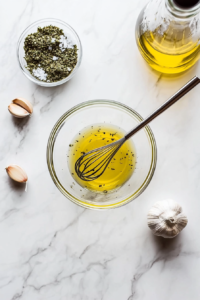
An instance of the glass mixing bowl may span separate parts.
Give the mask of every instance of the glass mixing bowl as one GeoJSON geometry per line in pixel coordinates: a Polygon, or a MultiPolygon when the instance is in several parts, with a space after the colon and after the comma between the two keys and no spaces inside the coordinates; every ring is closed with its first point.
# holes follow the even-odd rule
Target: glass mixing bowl
{"type": "Polygon", "coordinates": [[[105,209],[119,207],[130,202],[137,197],[146,189],[152,178],[155,170],[157,158],[156,142],[151,129],[147,126],[132,137],[136,152],[136,168],[128,181],[116,191],[105,194],[100,194],[96,192],[84,189],[77,184],[71,175],[68,167],[67,158],[68,147],[75,135],[85,127],[91,125],[102,123],[112,124],[117,126],[128,132],[144,119],[135,111],[129,107],[121,103],[108,100],[92,100],[80,104],[72,108],[61,116],[53,128],[50,134],[47,147],[47,163],[50,174],[57,188],[71,201],[85,208],[100,209],[105,209]]]}
{"type": "Polygon", "coordinates": [[[52,18],[47,18],[45,19],[39,20],[27,27],[20,37],[17,46],[17,55],[19,64],[21,69],[25,76],[35,83],[41,86],[50,87],[57,86],[62,84],[68,81],[74,76],[78,69],[81,63],[82,57],[82,46],[79,37],[75,31],[71,26],[64,22],[60,20],[52,18]],[[24,47],[24,43],[25,39],[29,34],[37,32],[37,27],[43,27],[48,26],[51,25],[56,26],[63,30],[65,34],[73,43],[77,45],[78,51],[77,50],[78,56],[78,58],[77,63],[70,75],[62,80],[55,82],[50,83],[41,81],[33,76],[31,74],[26,68],[27,64],[24,58],[25,54],[24,47]]]}

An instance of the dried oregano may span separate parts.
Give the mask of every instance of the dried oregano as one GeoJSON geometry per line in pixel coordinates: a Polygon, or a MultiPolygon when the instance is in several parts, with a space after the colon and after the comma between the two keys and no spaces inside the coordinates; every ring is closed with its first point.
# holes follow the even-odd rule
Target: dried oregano
{"type": "Polygon", "coordinates": [[[38,26],[37,32],[28,35],[25,39],[24,45],[25,55],[25,59],[27,63],[27,67],[26,67],[33,76],[38,79],[45,82],[54,82],[59,81],[67,77],[73,70],[77,63],[77,45],[73,45],[73,44],[65,35],[62,29],[55,26],[50,25],[42,28],[38,26]]]}

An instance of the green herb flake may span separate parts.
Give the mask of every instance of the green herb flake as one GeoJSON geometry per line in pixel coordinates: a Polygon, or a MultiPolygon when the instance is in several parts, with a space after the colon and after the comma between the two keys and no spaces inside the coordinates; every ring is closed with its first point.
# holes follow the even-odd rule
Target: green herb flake
{"type": "Polygon", "coordinates": [[[65,35],[62,29],[55,26],[50,25],[42,28],[38,26],[37,32],[28,35],[25,39],[24,45],[25,55],[25,59],[27,64],[26,68],[34,77],[44,82],[56,82],[61,80],[67,77],[71,74],[77,63],[78,57],[77,50],[77,45],[71,45],[70,41],[65,35]]]}

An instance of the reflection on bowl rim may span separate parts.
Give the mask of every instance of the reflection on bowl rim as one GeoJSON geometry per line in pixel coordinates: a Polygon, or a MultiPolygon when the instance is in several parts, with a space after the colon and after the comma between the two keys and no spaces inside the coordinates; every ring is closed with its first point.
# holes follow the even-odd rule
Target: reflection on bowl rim
{"type": "Polygon", "coordinates": [[[51,87],[58,86],[65,83],[71,79],[75,74],[80,66],[82,59],[82,53],[83,53],[81,41],[76,31],[67,23],[59,19],[53,18],[43,18],[45,19],[41,19],[29,25],[21,34],[18,41],[17,46],[17,57],[20,68],[25,76],[30,80],[35,83],[41,86],[47,87],[51,87]],[[23,38],[26,32],[32,27],[43,22],[49,22],[47,21],[52,22],[50,21],[60,23],[66,27],[68,27],[73,33],[76,37],[78,40],[80,44],[80,49],[78,49],[79,52],[78,59],[77,63],[71,74],[65,78],[59,81],[54,82],[50,83],[39,80],[34,77],[29,73],[26,73],[24,69],[25,68],[21,63],[19,53],[20,46],[23,38]]]}
{"type": "Polygon", "coordinates": [[[143,130],[145,130],[147,135],[148,135],[152,152],[151,164],[147,175],[144,181],[137,191],[133,194],[127,198],[117,203],[106,205],[100,205],[88,203],[80,200],[69,193],[62,185],[59,181],[55,172],[53,162],[53,157],[54,145],[56,140],[57,134],[58,136],[60,130],[65,123],[66,119],[75,112],[86,107],[98,104],[105,104],[113,105],[116,107],[124,109],[133,115],[139,122],[143,121],[143,119],[136,111],[129,107],[119,102],[112,100],[88,100],[90,101],[83,102],[73,107],[63,114],[56,123],[53,128],[50,134],[47,145],[47,153],[46,151],[48,169],[52,179],[54,183],[63,195],[74,203],[80,206],[85,208],[96,209],[106,209],[120,207],[130,202],[135,199],[146,189],[150,182],[153,176],[156,167],[157,159],[157,151],[156,142],[152,130],[148,124],[143,130]]]}

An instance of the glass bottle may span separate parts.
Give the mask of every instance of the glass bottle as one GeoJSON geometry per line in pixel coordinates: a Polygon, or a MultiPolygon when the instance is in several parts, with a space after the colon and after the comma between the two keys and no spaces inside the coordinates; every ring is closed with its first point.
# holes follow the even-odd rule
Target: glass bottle
{"type": "Polygon", "coordinates": [[[136,39],[139,50],[143,57],[151,67],[159,72],[173,74],[183,72],[195,64],[199,58],[200,48],[200,0],[152,0],[144,7],[139,16],[136,25],[136,39]]]}

